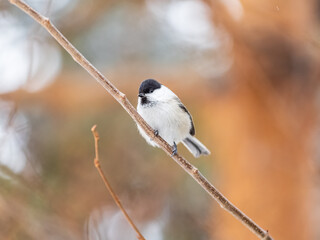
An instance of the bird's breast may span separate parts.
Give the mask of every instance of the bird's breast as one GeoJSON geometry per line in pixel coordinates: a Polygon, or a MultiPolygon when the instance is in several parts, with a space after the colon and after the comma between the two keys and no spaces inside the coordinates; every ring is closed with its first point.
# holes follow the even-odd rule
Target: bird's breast
{"type": "Polygon", "coordinates": [[[154,104],[153,106],[144,107],[143,105],[139,104],[137,109],[139,113],[145,120],[153,129],[158,130],[160,136],[170,144],[172,145],[174,142],[178,143],[188,136],[191,126],[191,122],[189,117],[187,113],[186,113],[180,108],[178,104],[167,103],[163,103],[159,102],[154,104]]]}

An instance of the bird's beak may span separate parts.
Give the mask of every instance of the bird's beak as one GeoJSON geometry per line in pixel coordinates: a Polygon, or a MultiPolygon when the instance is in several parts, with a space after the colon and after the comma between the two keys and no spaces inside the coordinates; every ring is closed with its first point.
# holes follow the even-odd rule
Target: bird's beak
{"type": "Polygon", "coordinates": [[[138,97],[142,97],[140,98],[145,97],[145,94],[144,93],[140,93],[139,92],[138,97]]]}

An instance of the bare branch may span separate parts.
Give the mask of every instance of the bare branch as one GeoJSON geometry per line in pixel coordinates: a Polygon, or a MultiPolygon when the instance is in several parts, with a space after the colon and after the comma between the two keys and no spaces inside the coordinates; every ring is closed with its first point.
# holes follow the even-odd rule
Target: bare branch
{"type": "Polygon", "coordinates": [[[99,135],[96,129],[96,125],[94,125],[91,129],[92,132],[94,137],[95,145],[95,153],[94,164],[98,171],[107,189],[111,195],[113,199],[124,215],[126,219],[131,226],[137,234],[137,239],[140,240],[145,240],[145,239],[140,232],[131,219],[126,211],[123,207],[118,197],[114,191],[113,190],[104,173],[101,168],[99,159],[98,144],[99,139],[99,135]]]}
{"type": "Polygon", "coordinates": [[[24,2],[20,0],[8,0],[13,4],[14,4],[41,24],[59,43],[72,57],[77,62],[105,88],[122,106],[139,126],[144,129],[147,135],[151,138],[177,163],[190,175],[199,183],[199,185],[207,191],[211,197],[215,199],[220,205],[224,209],[230,213],[243,224],[261,239],[266,240],[272,240],[272,239],[268,232],[259,226],[236,207],[213,186],[197,169],[184,158],[178,154],[171,156],[172,150],[170,145],[159,136],[155,136],[153,130],[138,113],[123,93],[121,92],[105,77],[66,39],[50,21],[49,19],[41,15],[24,2]]]}

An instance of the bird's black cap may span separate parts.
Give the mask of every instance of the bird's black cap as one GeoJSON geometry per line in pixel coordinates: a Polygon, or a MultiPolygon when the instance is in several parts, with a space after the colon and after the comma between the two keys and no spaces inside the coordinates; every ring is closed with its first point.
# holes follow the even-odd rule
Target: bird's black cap
{"type": "Polygon", "coordinates": [[[155,80],[153,79],[146,79],[148,80],[144,80],[141,84],[139,90],[139,94],[142,93],[144,94],[151,93],[156,89],[159,89],[161,86],[161,84],[155,80]]]}

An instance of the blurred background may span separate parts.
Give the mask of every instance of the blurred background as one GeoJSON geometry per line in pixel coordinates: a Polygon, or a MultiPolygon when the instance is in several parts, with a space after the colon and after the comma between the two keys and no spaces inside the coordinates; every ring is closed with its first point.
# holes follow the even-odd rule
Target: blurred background
{"type": "MultiPolygon", "coordinates": [[[[94,1],[74,0],[28,0],[29,4],[50,19],[71,42],[136,105],[138,88],[143,79],[154,78],[170,88],[178,95],[193,115],[197,137],[211,150],[212,155],[196,159],[180,144],[177,149],[197,167],[228,198],[259,225],[270,231],[274,239],[320,239],[320,146],[320,126],[319,121],[320,99],[319,85],[320,73],[320,1],[241,0],[98,0],[94,1]]],[[[150,147],[139,135],[134,122],[115,100],[67,54],[43,28],[28,16],[4,0],[0,4],[0,239],[97,239],[118,240],[137,239],[107,192],[93,164],[94,144],[90,128],[97,123],[101,139],[100,144],[101,165],[123,204],[147,240],[201,240],[258,239],[250,231],[221,208],[177,165],[162,150],[150,147]]]]}

